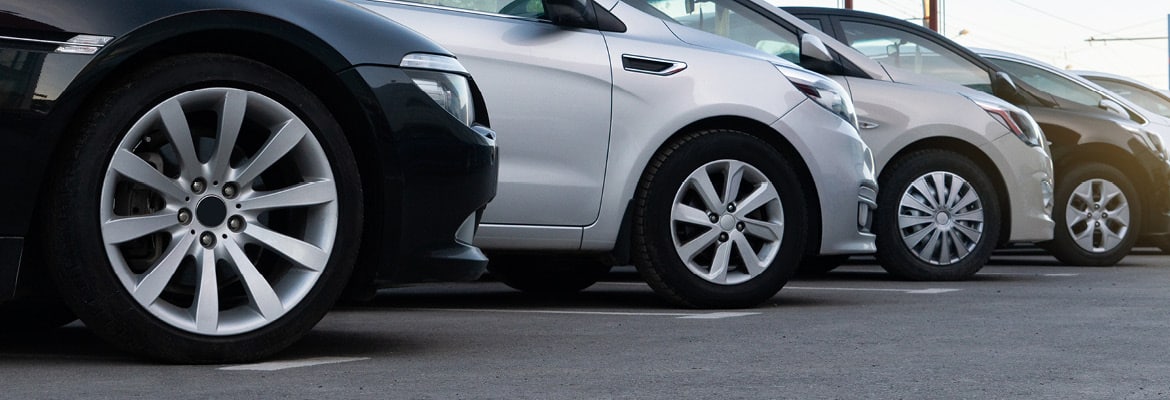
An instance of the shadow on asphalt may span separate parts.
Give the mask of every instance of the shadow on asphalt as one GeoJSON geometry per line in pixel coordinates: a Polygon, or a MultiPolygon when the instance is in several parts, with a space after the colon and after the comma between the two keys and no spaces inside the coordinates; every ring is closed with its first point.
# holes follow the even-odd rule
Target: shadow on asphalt
{"type": "Polygon", "coordinates": [[[79,322],[74,322],[63,327],[28,333],[12,333],[0,334],[0,361],[22,359],[32,360],[43,363],[53,363],[62,358],[68,359],[70,364],[75,364],[80,360],[92,359],[106,365],[112,361],[124,361],[128,363],[139,363],[143,360],[123,352],[96,336],[79,322]]]}

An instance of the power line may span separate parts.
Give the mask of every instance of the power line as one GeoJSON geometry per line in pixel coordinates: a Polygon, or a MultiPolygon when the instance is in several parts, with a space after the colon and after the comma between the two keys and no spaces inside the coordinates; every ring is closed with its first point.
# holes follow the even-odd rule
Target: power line
{"type": "Polygon", "coordinates": [[[1157,40],[1165,40],[1169,38],[1166,36],[1162,36],[1158,37],[1131,37],[1109,38],[1099,38],[1091,37],[1084,40],[1087,42],[1099,42],[1122,41],[1134,41],[1157,40]]]}

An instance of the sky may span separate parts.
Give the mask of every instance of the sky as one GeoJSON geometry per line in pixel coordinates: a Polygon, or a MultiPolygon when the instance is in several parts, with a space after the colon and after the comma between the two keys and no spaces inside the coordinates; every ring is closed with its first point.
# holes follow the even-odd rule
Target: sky
{"type": "MultiPolygon", "coordinates": [[[[1102,71],[1130,77],[1162,89],[1170,89],[1170,57],[1167,40],[1170,0],[1111,0],[1106,2],[1082,0],[939,0],[943,8],[942,32],[948,37],[965,46],[988,48],[1022,54],[1066,69],[1102,71]],[[1097,42],[1085,41],[1091,38],[1152,38],[1159,39],[1097,42]]],[[[855,9],[883,14],[920,23],[923,15],[923,0],[853,0],[855,9]]],[[[842,7],[843,0],[769,0],[774,4],[792,6],[842,7]]]]}

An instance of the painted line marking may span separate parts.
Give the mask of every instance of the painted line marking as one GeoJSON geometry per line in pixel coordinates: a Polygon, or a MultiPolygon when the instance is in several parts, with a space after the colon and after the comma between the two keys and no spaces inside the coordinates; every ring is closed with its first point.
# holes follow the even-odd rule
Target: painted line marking
{"type": "Polygon", "coordinates": [[[986,272],[981,272],[977,274],[980,275],[1008,276],[1034,276],[1057,277],[1072,277],[1079,276],[1079,273],[1008,273],[986,272]]]}
{"type": "Polygon", "coordinates": [[[614,316],[640,316],[663,317],[673,317],[687,319],[718,319],[757,315],[762,313],[754,312],[729,312],[695,313],[655,312],[620,312],[598,311],[552,310],[526,310],[504,309],[472,309],[450,308],[415,308],[408,310],[417,311],[474,312],[511,313],[530,314],[587,315],[614,316]]]}
{"type": "Polygon", "coordinates": [[[823,287],[805,287],[785,286],[784,289],[805,290],[818,290],[841,291],[865,291],[888,292],[896,292],[910,294],[937,294],[961,291],[963,289],[934,288],[920,289],[892,289],[870,288],[845,288],[823,287]]]}
{"type": "Polygon", "coordinates": [[[369,357],[321,357],[298,360],[278,361],[238,365],[218,368],[219,370],[232,371],[274,371],[295,368],[360,361],[369,360],[369,357]]]}

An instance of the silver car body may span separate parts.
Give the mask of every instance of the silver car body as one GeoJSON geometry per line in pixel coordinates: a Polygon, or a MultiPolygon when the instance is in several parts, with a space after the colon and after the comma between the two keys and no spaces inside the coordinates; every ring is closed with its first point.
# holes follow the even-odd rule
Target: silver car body
{"type": "Polygon", "coordinates": [[[993,119],[975,101],[1027,115],[1025,111],[991,95],[943,80],[877,62],[787,12],[760,0],[743,0],[754,2],[760,10],[774,14],[805,33],[817,36],[826,46],[851,63],[866,76],[831,76],[849,89],[856,107],[861,128],[861,136],[872,149],[879,174],[888,162],[916,144],[944,137],[961,141],[990,160],[1000,181],[999,191],[1006,195],[1011,229],[1005,233],[1009,242],[1036,242],[1052,239],[1055,224],[1051,216],[1053,168],[1047,145],[1029,146],[1017,138],[1002,124],[993,119]]]}
{"type": "Polygon", "coordinates": [[[597,2],[626,24],[625,33],[561,27],[537,19],[392,0],[358,2],[426,35],[450,49],[475,76],[492,114],[492,127],[498,132],[501,162],[497,197],[487,208],[475,242],[485,249],[602,252],[615,249],[624,218],[642,173],[657,150],[672,136],[704,121],[722,120],[768,127],[794,146],[813,178],[821,214],[809,218],[821,228],[820,254],[869,253],[875,251],[874,236],[858,226],[858,209],[873,206],[875,183],[871,154],[853,126],[810,100],[777,71],[777,64],[798,67],[713,36],[711,47],[683,42],[662,21],[615,0],[597,2]],[[686,68],[672,75],[655,75],[623,68],[623,58],[632,57],[670,62],[686,68]]]}

